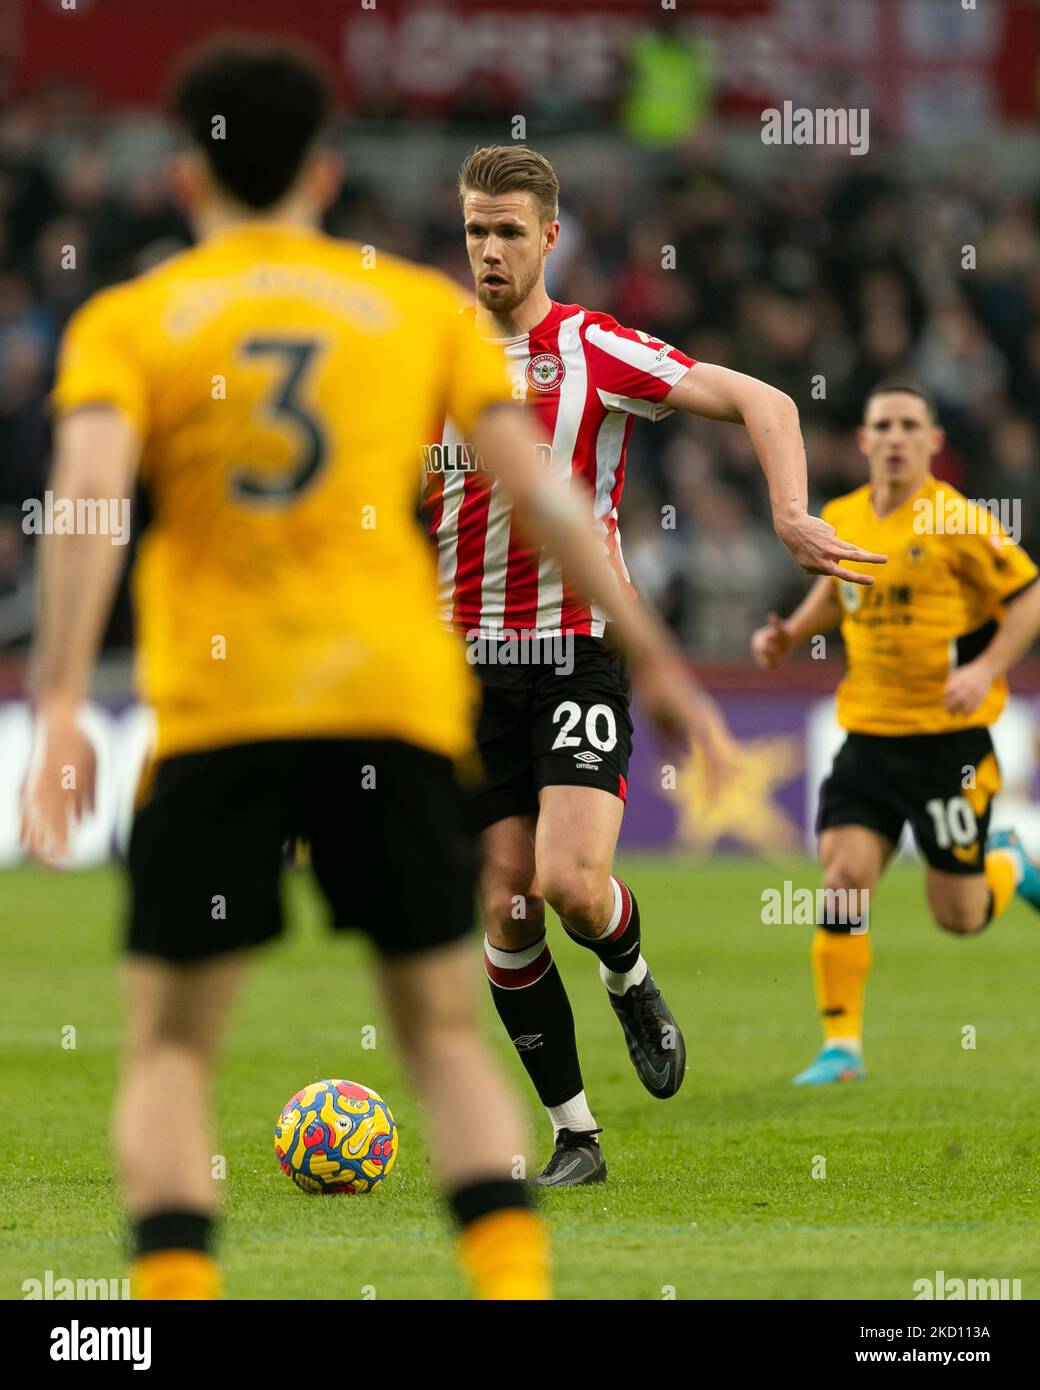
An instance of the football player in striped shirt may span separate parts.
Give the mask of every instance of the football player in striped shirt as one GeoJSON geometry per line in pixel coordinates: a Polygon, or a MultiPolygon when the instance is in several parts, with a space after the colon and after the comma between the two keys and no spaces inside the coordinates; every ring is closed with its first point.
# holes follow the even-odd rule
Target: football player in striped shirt
{"type": "MultiPolygon", "coordinates": [[[[481,896],[486,929],[485,963],[496,1007],[553,1125],[555,1149],[538,1181],[549,1187],[603,1181],[607,1167],[583,1084],[571,1007],[545,935],[544,903],[550,903],[572,939],[593,952],[637,1074],[652,1095],[664,1099],[678,1092],[685,1069],[684,1039],[643,958],[639,906],[630,886],[611,872],[623,811],[632,734],[629,681],[624,662],[608,639],[607,614],[577,595],[566,573],[515,527],[513,509],[458,422],[448,418],[425,453],[425,509],[438,554],[442,622],[463,634],[484,690],[478,737],[485,778],[472,806],[483,849],[481,896]]],[[[479,148],[464,162],[458,179],[467,247],[475,288],[474,331],[504,347],[517,398],[525,401],[546,432],[545,465],[579,497],[623,584],[628,585],[618,522],[628,438],[635,418],[657,420],[676,409],[745,425],[767,478],[775,529],[803,569],[869,585],[866,575],[842,567],[846,561],[884,559],[839,540],[832,526],[806,512],[806,466],[796,407],[786,395],[754,379],[694,359],[650,334],[620,326],[609,314],[551,301],[544,285],[545,261],[559,240],[558,181],[548,160],[528,147],[479,148]]]]}

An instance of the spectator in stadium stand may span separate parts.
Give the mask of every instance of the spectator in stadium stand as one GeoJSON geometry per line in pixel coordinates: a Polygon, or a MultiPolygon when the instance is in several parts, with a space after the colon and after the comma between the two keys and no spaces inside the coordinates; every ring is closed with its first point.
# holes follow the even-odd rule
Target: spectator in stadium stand
{"type": "Polygon", "coordinates": [[[56,335],[53,319],[33,298],[26,277],[10,272],[0,272],[0,460],[0,508],[5,504],[19,506],[26,497],[36,495],[42,485],[48,438],[43,404],[52,369],[56,335]]]}
{"type": "Polygon", "coordinates": [[[692,506],[692,539],[686,551],[686,573],[691,597],[688,624],[684,634],[689,645],[708,657],[740,657],[746,647],[746,633],[755,627],[755,616],[772,595],[777,578],[785,575],[788,567],[776,557],[771,529],[750,514],[737,491],[717,482],[698,490],[692,506]]]}
{"type": "Polygon", "coordinates": [[[33,563],[29,547],[21,528],[21,513],[11,509],[0,510],[0,650],[22,646],[28,642],[32,631],[35,589],[33,563]]]}

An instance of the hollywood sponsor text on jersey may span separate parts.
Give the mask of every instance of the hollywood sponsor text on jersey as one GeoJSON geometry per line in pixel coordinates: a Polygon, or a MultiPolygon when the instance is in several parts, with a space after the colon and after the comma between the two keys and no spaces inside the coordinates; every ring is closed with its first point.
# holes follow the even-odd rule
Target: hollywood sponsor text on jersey
{"type": "MultiPolygon", "coordinates": [[[[422,449],[423,468],[426,473],[441,473],[486,471],[486,466],[480,453],[467,441],[459,441],[453,444],[437,443],[424,445],[422,449]]],[[[550,445],[536,444],[534,447],[537,455],[547,467],[551,462],[551,449],[550,445]]]]}
{"type": "MultiPolygon", "coordinates": [[[[594,520],[622,582],[628,583],[617,516],[624,484],[626,447],[635,417],[655,421],[671,413],[664,399],[695,363],[689,356],[649,334],[621,326],[611,316],[578,306],[553,303],[547,316],[528,333],[501,342],[513,377],[524,384],[525,407],[534,411],[552,444],[546,463],[558,478],[582,488],[591,500],[594,520]]],[[[600,610],[577,599],[557,565],[513,532],[511,505],[498,484],[472,462],[475,456],[450,418],[444,422],[440,440],[425,449],[424,509],[429,530],[438,548],[440,613],[446,625],[491,637],[505,629],[534,631],[543,637],[561,633],[602,637],[606,621],[600,610]]]]}

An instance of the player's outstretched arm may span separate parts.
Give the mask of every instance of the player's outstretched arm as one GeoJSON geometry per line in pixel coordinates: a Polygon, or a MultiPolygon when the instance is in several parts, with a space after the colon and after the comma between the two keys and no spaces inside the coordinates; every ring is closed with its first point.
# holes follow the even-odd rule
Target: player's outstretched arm
{"type": "Polygon", "coordinates": [[[944,700],[946,708],[952,713],[970,714],[982,703],[994,682],[1006,674],[1029,649],[1040,634],[1040,581],[1033,581],[1029,587],[1008,601],[1004,616],[989,644],[975,659],[951,671],[947,680],[944,700]]]}
{"type": "MultiPolygon", "coordinates": [[[[29,853],[46,863],[60,860],[65,849],[71,817],[78,817],[93,801],[94,761],[91,744],[77,726],[77,712],[89,689],[90,677],[126,558],[126,545],[116,543],[112,531],[90,534],[82,527],[69,534],[46,534],[41,540],[38,624],[31,662],[32,691],[38,720],[38,746],[23,800],[23,839],[29,853]]],[[[54,467],[49,485],[54,497],[70,508],[70,515],[79,515],[78,502],[128,505],[139,451],[139,438],[133,425],[117,410],[100,407],[74,411],[60,421],[56,430],[54,467]]]]}
{"type": "Polygon", "coordinates": [[[774,669],[788,652],[813,636],[832,630],[841,621],[841,608],[834,593],[834,584],[830,578],[821,576],[815,582],[804,600],[786,621],[773,612],[768,615],[766,624],[755,631],[750,640],[751,652],[760,667],[774,669]]]}
{"type": "Polygon", "coordinates": [[[539,460],[535,446],[544,444],[544,437],[516,407],[498,403],[481,413],[472,432],[477,450],[511,498],[517,523],[533,542],[544,547],[562,567],[574,589],[603,609],[631,666],[633,678],[652,717],[664,730],[689,738],[702,748],[709,787],[720,785],[736,766],[738,754],[718,707],[693,679],[683,656],[657,616],[619,583],[592,522],[591,506],[583,506],[576,493],[553,477],[539,460]]]}
{"type": "Polygon", "coordinates": [[[862,549],[837,537],[833,527],[807,511],[807,469],[797,407],[790,397],[758,379],[709,363],[697,362],[665,398],[666,405],[715,420],[744,424],[768,483],[774,529],[795,560],[806,572],[839,577],[861,585],[873,584],[872,577],[842,568],[847,562],[884,563],[886,557],[862,549]]]}

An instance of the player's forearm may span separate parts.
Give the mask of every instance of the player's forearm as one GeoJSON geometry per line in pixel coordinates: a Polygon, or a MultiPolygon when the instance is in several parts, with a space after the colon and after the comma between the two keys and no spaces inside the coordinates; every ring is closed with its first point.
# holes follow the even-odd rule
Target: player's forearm
{"type": "MultiPolygon", "coordinates": [[[[114,534],[111,526],[90,535],[74,521],[71,534],[58,533],[58,528],[41,538],[37,633],[30,666],[34,697],[39,706],[73,706],[83,699],[126,558],[125,534],[114,534]]],[[[129,510],[128,494],[132,477],[132,440],[123,422],[73,417],[59,425],[57,436],[57,460],[49,486],[57,503],[68,509],[68,516],[79,519],[81,502],[92,504],[103,499],[110,510],[114,504],[129,510]]]]}
{"type": "Polygon", "coordinates": [[[38,632],[31,665],[33,692],[38,705],[76,704],[85,696],[98,649],[122,569],[123,554],[106,535],[48,535],[42,543],[38,632]]]}
{"type": "Polygon", "coordinates": [[[601,537],[596,533],[590,508],[583,505],[572,491],[550,475],[536,457],[534,446],[543,442],[542,437],[516,409],[500,408],[484,412],[473,432],[475,445],[511,498],[517,525],[532,542],[543,547],[563,569],[569,584],[587,600],[599,606],[614,625],[614,634],[633,666],[672,647],[671,639],[656,616],[618,583],[618,577],[608,561],[601,537]]]}
{"type": "Polygon", "coordinates": [[[797,406],[789,397],[757,380],[741,404],[742,419],[767,481],[774,525],[780,526],[787,517],[807,512],[807,465],[797,406]]]}
{"type": "Polygon", "coordinates": [[[866,551],[836,535],[833,527],[807,512],[807,467],[797,408],[789,397],[764,382],[711,363],[696,362],[664,398],[665,405],[712,419],[744,423],[768,483],[774,530],[797,564],[809,573],[834,576],[869,587],[873,582],[869,575],[846,567],[853,562],[869,564],[884,563],[886,556],[866,551]]]}
{"type": "Polygon", "coordinates": [[[803,601],[782,624],[792,646],[798,646],[813,637],[831,630],[839,624],[841,619],[841,609],[834,595],[833,588],[834,581],[827,577],[820,577],[814,583],[803,601]]]}
{"type": "Polygon", "coordinates": [[[786,518],[807,512],[807,466],[797,407],[790,397],[761,380],[709,363],[697,363],[668,395],[666,404],[712,419],[744,424],[767,481],[774,524],[781,525],[786,518]]]}
{"type": "Polygon", "coordinates": [[[1007,604],[1005,615],[994,636],[980,656],[995,680],[1002,677],[1024,656],[1040,634],[1040,580],[1007,604]]]}

